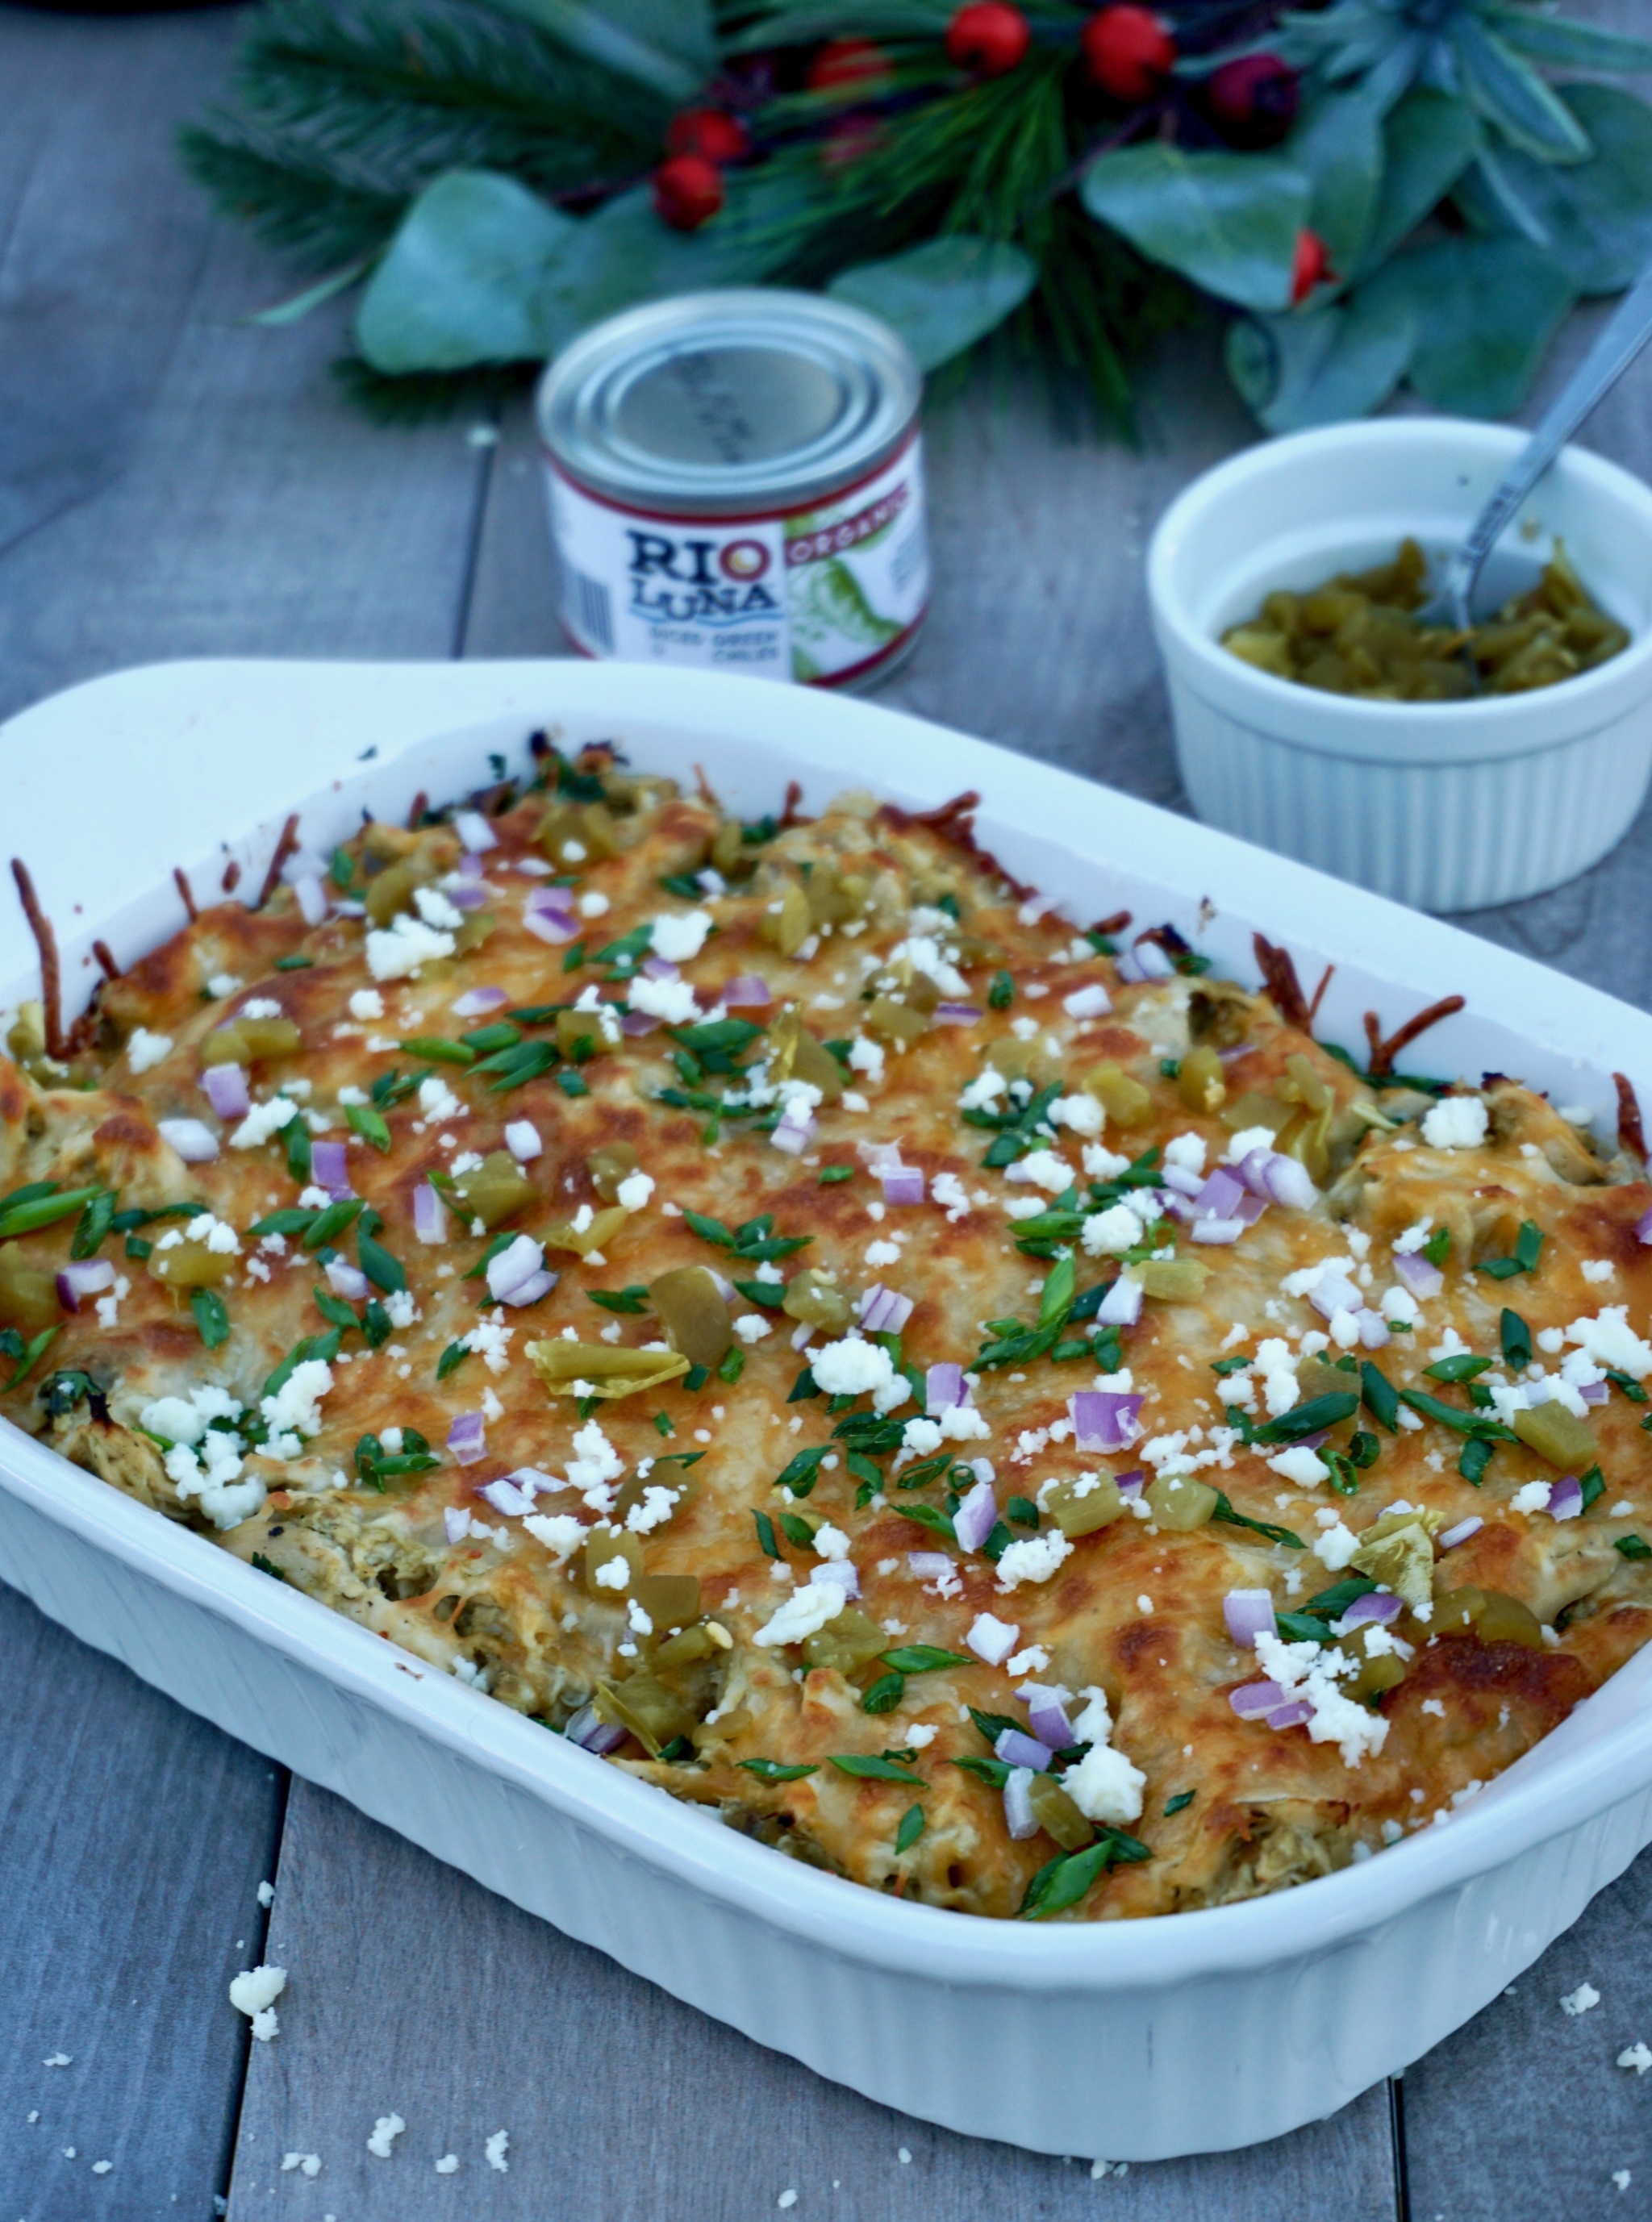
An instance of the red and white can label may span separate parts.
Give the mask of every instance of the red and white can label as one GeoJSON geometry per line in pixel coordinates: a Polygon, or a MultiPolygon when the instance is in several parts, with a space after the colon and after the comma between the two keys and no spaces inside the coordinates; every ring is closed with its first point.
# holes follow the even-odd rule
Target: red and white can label
{"type": "Polygon", "coordinates": [[[916,437],[880,471],[812,508],[726,520],[659,516],[607,502],[547,466],[551,527],[562,566],[562,620],[575,644],[593,657],[684,664],[830,686],[864,676],[898,653],[925,612],[929,581],[920,440],[916,437]]]}

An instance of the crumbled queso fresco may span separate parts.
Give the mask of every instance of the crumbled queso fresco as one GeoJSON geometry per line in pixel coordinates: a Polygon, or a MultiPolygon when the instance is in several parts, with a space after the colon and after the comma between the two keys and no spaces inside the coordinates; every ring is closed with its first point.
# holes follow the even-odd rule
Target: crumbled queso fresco
{"type": "MultiPolygon", "coordinates": [[[[602,747],[568,760],[540,737],[463,805],[334,840],[318,823],[261,910],[219,902],[100,993],[70,1034],[38,1003],[10,1022],[0,1093],[0,1404],[66,1457],[229,1554],[224,1608],[282,1613],[299,1591],[454,1678],[453,1707],[505,1704],[556,1738],[556,1764],[611,1767],[714,1812],[753,1839],[888,1893],[973,1916],[1080,1921],[1172,1912],[1299,1885],[1454,1820],[1652,1634],[1652,1206],[1632,1092],[1618,1130],[1501,1076],[1457,1072],[1449,1000],[1408,1029],[1402,1077],[1383,1039],[1316,1039],[1291,957],[1215,927],[1244,986],[1167,925],[1021,888],[977,845],[963,804],[916,819],[864,795],[746,820],[602,747]]],[[[275,2037],[284,1971],[253,1968],[230,1986],[257,2038],[275,2037]]],[[[367,2141],[384,2158],[406,2125],[387,2113],[367,2141]]]]}

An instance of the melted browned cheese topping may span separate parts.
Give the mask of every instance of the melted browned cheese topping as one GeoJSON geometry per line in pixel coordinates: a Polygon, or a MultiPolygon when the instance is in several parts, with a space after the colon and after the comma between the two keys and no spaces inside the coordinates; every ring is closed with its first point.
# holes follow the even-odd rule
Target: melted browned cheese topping
{"type": "Polygon", "coordinates": [[[480,799],[493,844],[468,861],[450,824],[368,828],[336,864],[321,924],[284,888],[260,911],[215,907],[104,992],[94,1047],[69,1071],[46,1060],[27,1011],[0,1065],[0,1378],[5,1414],[120,1489],[487,1693],[776,1847],[873,1886],[976,1914],[1059,1918],[1121,1918],[1222,1903],[1325,1874],[1433,1822],[1533,1745],[1648,1637],[1652,1483],[1638,1384],[1652,1371],[1644,1180],[1512,1082],[1435,1095],[1361,1079],[1259,998],[1205,977],[1175,938],[1138,940],[1127,966],[1014,889],[962,834],[845,797],[816,821],[740,829],[714,803],[593,756],[480,799]],[[1190,1194],[1234,1152],[1289,1161],[1281,1201],[1190,1194]],[[1223,1600],[1264,1591],[1285,1620],[1253,1650],[1229,1635],[1223,1600]],[[1073,1742],[1028,1772],[1030,1707],[1062,1705],[1073,1742]],[[252,1110],[219,1117],[202,1084],[211,1065],[245,1075],[252,1110]],[[93,1284],[66,1313],[53,1284],[72,1247],[93,1284]],[[1262,1680],[1278,1720],[1241,1717],[1231,1693],[1262,1680]],[[1341,1616],[1372,1585],[1388,1619],[1361,1633],[1341,1616]],[[544,1275],[490,1302],[487,1272],[532,1267],[544,1275]]]}

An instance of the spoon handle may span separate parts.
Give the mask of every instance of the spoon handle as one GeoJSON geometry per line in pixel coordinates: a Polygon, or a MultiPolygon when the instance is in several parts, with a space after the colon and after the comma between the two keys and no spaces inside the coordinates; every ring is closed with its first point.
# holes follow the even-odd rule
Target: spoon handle
{"type": "Polygon", "coordinates": [[[1563,446],[1652,338],[1652,264],[1649,266],[1624,297],[1585,357],[1542,417],[1526,445],[1483,511],[1449,566],[1447,588],[1454,604],[1454,621],[1460,630],[1468,625],[1467,606],[1480,570],[1491,549],[1530,491],[1563,446]]]}

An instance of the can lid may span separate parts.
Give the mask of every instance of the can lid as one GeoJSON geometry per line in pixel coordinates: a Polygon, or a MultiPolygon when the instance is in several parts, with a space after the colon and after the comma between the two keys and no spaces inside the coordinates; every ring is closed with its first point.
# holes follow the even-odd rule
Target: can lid
{"type": "Polygon", "coordinates": [[[899,448],[917,414],[922,378],[912,354],[893,330],[867,313],[823,296],[781,289],[747,288],[684,294],[621,313],[581,336],[551,362],[538,392],[539,433],[553,459],[581,485],[616,500],[695,516],[737,516],[763,508],[807,507],[876,468],[899,448]]]}

